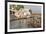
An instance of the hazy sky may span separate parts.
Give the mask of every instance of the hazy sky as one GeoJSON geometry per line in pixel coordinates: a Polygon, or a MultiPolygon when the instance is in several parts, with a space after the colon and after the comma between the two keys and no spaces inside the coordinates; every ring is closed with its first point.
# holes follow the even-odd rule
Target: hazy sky
{"type": "Polygon", "coordinates": [[[24,5],[24,7],[29,9],[30,7],[32,11],[34,13],[41,13],[41,6],[37,6],[31,5],[24,5]]]}

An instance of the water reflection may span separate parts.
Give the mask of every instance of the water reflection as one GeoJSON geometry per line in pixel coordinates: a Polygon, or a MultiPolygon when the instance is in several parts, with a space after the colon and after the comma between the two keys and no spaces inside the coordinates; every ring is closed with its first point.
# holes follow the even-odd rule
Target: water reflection
{"type": "Polygon", "coordinates": [[[11,29],[20,28],[30,28],[28,27],[32,28],[31,24],[33,21],[33,19],[32,18],[28,18],[26,19],[22,19],[11,21],[10,26],[11,24],[10,28],[11,26],[11,29]]]}
{"type": "Polygon", "coordinates": [[[35,16],[28,18],[17,19],[15,16],[11,15],[10,16],[10,29],[15,29],[26,28],[40,28],[41,26],[41,17],[37,17],[35,16]]]}

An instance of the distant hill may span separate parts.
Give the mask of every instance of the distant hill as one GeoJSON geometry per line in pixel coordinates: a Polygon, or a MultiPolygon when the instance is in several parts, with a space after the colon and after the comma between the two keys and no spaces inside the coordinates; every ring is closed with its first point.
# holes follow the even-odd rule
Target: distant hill
{"type": "Polygon", "coordinates": [[[32,15],[41,15],[41,13],[32,13],[32,15]]]}

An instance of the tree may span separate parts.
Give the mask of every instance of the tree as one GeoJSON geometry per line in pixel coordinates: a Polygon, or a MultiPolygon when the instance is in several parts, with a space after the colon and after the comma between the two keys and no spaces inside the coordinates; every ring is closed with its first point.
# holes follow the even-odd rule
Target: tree
{"type": "Polygon", "coordinates": [[[10,13],[14,13],[15,8],[17,10],[18,10],[22,8],[24,8],[24,6],[22,5],[16,5],[12,4],[14,5],[10,5],[10,13]]]}
{"type": "Polygon", "coordinates": [[[24,6],[22,5],[17,5],[16,10],[18,10],[22,8],[24,8],[24,6]]]}
{"type": "Polygon", "coordinates": [[[10,5],[10,9],[14,8],[12,9],[15,10],[15,9],[18,10],[22,8],[24,8],[24,6],[22,5],[10,5]]]}
{"type": "Polygon", "coordinates": [[[15,10],[16,6],[17,5],[10,5],[10,9],[14,8],[12,9],[15,10]]]}
{"type": "Polygon", "coordinates": [[[15,12],[14,11],[16,7],[16,5],[12,4],[14,5],[10,5],[10,14],[14,14],[15,12]]]}

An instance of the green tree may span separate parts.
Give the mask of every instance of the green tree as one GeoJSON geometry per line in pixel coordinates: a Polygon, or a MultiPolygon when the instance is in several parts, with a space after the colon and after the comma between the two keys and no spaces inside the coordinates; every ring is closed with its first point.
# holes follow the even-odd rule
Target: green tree
{"type": "Polygon", "coordinates": [[[22,5],[17,5],[16,10],[18,10],[22,8],[24,8],[24,6],[22,5]]]}
{"type": "Polygon", "coordinates": [[[15,10],[16,6],[17,5],[10,5],[10,9],[15,8],[12,10],[15,10]]]}

